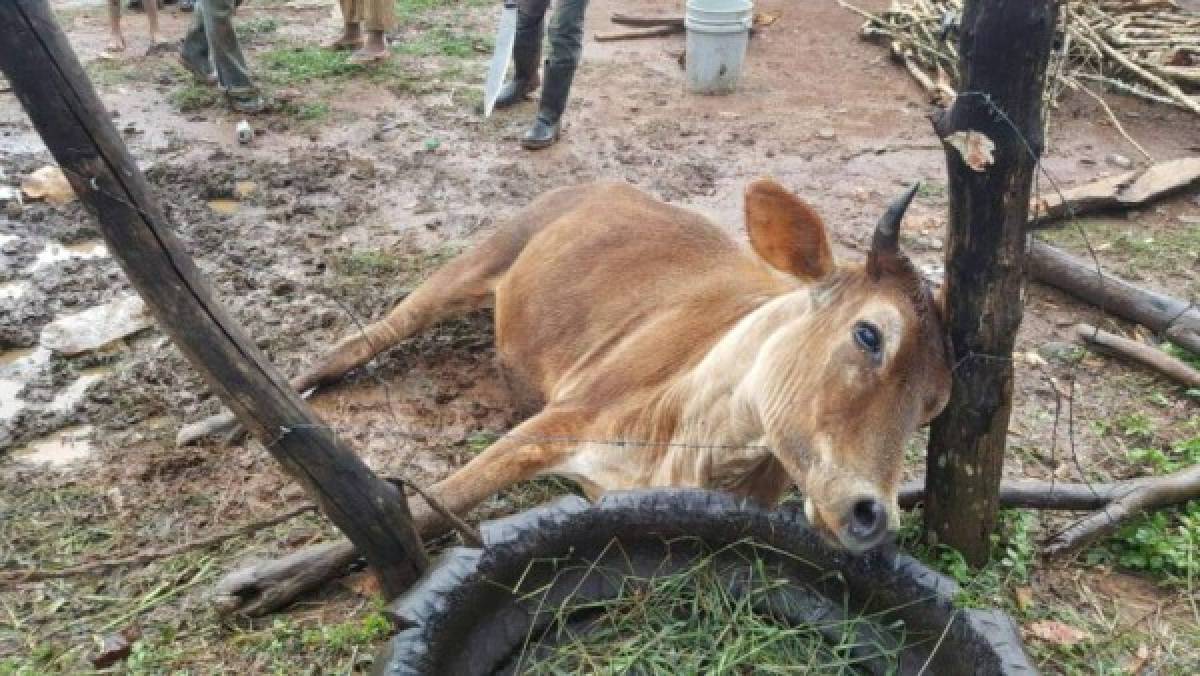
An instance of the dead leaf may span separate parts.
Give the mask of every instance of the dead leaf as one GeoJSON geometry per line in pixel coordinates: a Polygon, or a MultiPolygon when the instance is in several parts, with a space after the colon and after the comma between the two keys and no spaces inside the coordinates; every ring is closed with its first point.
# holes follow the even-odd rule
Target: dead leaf
{"type": "Polygon", "coordinates": [[[33,199],[44,199],[50,203],[61,204],[74,200],[74,192],[61,168],[57,166],[46,166],[36,170],[22,180],[21,188],[26,197],[33,199]]]}
{"type": "Polygon", "coordinates": [[[1028,626],[1028,631],[1033,637],[1052,644],[1062,646],[1068,646],[1075,645],[1081,642],[1092,640],[1092,635],[1088,632],[1055,620],[1044,620],[1035,622],[1028,626]]]}
{"type": "Polygon", "coordinates": [[[1018,608],[1022,611],[1026,610],[1032,605],[1034,598],[1033,589],[1030,587],[1019,587],[1015,589],[1015,597],[1018,608]]]}
{"type": "Polygon", "coordinates": [[[233,190],[234,197],[239,200],[245,200],[255,195],[258,191],[258,184],[254,181],[245,180],[235,182],[233,190]]]}
{"type": "Polygon", "coordinates": [[[135,628],[128,628],[123,631],[105,636],[99,652],[91,658],[91,662],[96,669],[104,669],[129,656],[133,644],[140,636],[140,632],[135,628]]]}
{"type": "Polygon", "coordinates": [[[1125,666],[1127,673],[1131,676],[1137,676],[1143,672],[1150,658],[1150,649],[1146,644],[1142,643],[1138,645],[1135,653],[1127,662],[1125,666]]]}
{"type": "Polygon", "coordinates": [[[381,595],[381,589],[378,580],[374,574],[368,571],[365,571],[349,575],[341,579],[341,585],[358,595],[365,598],[373,598],[381,595]]]}
{"type": "Polygon", "coordinates": [[[781,12],[756,12],[753,17],[753,25],[756,27],[765,27],[770,26],[777,22],[781,15],[781,12]]]}
{"type": "Polygon", "coordinates": [[[944,143],[956,149],[966,165],[976,172],[981,172],[994,163],[994,154],[995,144],[990,138],[979,132],[971,130],[956,132],[943,139],[944,143]]]}

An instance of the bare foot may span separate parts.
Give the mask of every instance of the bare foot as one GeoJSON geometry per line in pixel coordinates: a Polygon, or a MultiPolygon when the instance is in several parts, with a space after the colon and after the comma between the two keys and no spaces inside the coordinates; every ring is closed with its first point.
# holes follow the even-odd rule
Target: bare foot
{"type": "Polygon", "coordinates": [[[391,53],[384,38],[379,40],[370,40],[360,49],[350,56],[349,61],[358,64],[366,64],[384,61],[391,57],[391,53]]]}
{"type": "Polygon", "coordinates": [[[362,31],[357,24],[347,24],[341,36],[334,40],[327,42],[322,45],[325,49],[336,51],[345,51],[357,49],[363,46],[364,38],[362,31]]]}
{"type": "Polygon", "coordinates": [[[104,49],[105,52],[109,54],[116,54],[124,52],[126,49],[126,44],[122,35],[112,35],[109,39],[104,49]]]}

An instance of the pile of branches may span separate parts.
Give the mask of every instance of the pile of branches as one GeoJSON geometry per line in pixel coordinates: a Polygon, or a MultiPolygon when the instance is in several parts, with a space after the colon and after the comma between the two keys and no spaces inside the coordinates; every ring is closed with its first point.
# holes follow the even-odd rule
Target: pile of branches
{"type": "MultiPolygon", "coordinates": [[[[1155,102],[1175,106],[1200,115],[1200,15],[1180,8],[1171,0],[1072,0],[1064,6],[1047,82],[1047,97],[1052,106],[1064,91],[1080,91],[1105,104],[1086,84],[1095,84],[1155,102]]],[[[958,79],[957,30],[963,0],[894,0],[890,8],[877,15],[838,0],[845,7],[867,18],[862,30],[863,37],[890,45],[892,54],[924,88],[934,103],[947,107],[953,100],[958,79]]]]}

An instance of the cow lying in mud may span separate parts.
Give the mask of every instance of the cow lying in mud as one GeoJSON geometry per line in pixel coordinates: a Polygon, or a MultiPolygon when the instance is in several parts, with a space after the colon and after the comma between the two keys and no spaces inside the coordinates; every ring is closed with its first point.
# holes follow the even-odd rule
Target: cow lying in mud
{"type": "MultiPolygon", "coordinates": [[[[844,265],[834,262],[823,222],[809,206],[773,181],[762,178],[745,190],[745,217],[752,253],[696,213],[660,202],[628,185],[605,183],[558,189],[538,198],[474,250],[442,267],[383,319],[341,341],[315,369],[292,382],[301,391],[335,381],[389,347],[442,320],[494,303],[496,352],[522,400],[536,401],[541,409],[429,492],[458,514],[516,482],[548,473],[570,477],[593,496],[607,490],[659,486],[716,487],[774,505],[793,483],[803,489],[809,519],[834,543],[856,553],[880,543],[898,523],[897,492],[906,440],[942,409],[949,395],[952,373],[938,305],[913,265],[897,249],[898,225],[914,191],[893,204],[878,225],[865,263],[844,265]]],[[[413,515],[425,536],[446,527],[440,518],[418,500],[413,515]]]]}

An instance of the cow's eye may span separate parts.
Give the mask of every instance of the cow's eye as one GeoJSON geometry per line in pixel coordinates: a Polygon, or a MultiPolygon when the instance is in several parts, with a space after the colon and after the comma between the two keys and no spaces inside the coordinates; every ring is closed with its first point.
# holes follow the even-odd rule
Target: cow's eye
{"type": "Polygon", "coordinates": [[[858,322],[854,328],[854,337],[858,345],[864,350],[873,355],[878,355],[882,347],[882,335],[877,327],[867,322],[858,322]]]}

